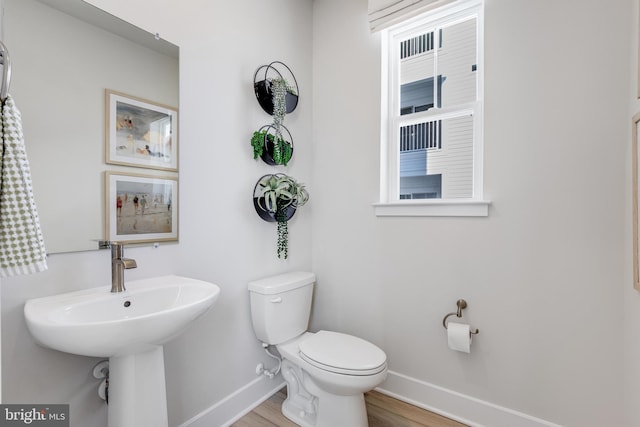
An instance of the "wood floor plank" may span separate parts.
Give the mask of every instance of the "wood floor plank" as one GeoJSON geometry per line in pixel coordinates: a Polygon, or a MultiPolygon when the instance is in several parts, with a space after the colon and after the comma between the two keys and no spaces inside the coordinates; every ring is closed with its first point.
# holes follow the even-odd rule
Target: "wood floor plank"
{"type": "Polygon", "coordinates": [[[252,411],[232,425],[234,427],[280,427],[280,425],[272,422],[266,419],[259,415],[254,411],[252,411]]]}
{"type": "Polygon", "coordinates": [[[256,408],[254,410],[258,415],[280,427],[297,427],[297,424],[292,422],[283,415],[281,409],[282,403],[287,396],[281,397],[276,394],[264,402],[256,408]]]}
{"type": "Polygon", "coordinates": [[[463,427],[465,425],[450,419],[399,400],[375,391],[371,391],[365,394],[365,398],[367,403],[367,407],[376,407],[393,414],[401,416],[403,418],[416,424],[406,424],[409,426],[413,425],[433,427],[463,427]]]}
{"type": "Polygon", "coordinates": [[[369,427],[424,427],[424,425],[416,423],[397,414],[388,411],[381,407],[367,403],[367,412],[369,427]]]}
{"type": "MultiPolygon", "coordinates": [[[[367,408],[369,427],[465,427],[466,425],[441,416],[375,391],[365,392],[365,400],[367,408]]],[[[282,389],[276,393],[244,417],[230,427],[296,427],[297,425],[286,418],[281,411],[282,402],[286,399],[286,389],[282,389]]]]}
{"type": "Polygon", "coordinates": [[[299,427],[283,415],[281,408],[283,402],[286,398],[286,388],[283,388],[257,407],[250,413],[229,427],[270,427],[274,426],[279,427],[299,427]],[[254,418],[255,415],[259,416],[261,418],[254,418]],[[258,424],[262,422],[267,424],[258,424]]]}

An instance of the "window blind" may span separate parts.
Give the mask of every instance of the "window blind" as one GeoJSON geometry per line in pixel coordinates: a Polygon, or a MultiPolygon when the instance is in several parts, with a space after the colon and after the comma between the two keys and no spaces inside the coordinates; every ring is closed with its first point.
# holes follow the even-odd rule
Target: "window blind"
{"type": "Polygon", "coordinates": [[[368,12],[370,27],[372,32],[378,31],[403,21],[424,12],[454,1],[455,0],[368,0],[368,12]]]}

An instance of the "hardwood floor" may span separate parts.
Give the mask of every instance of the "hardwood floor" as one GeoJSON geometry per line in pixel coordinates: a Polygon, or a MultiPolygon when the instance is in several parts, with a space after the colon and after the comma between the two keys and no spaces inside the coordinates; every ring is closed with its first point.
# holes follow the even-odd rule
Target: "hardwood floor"
{"type": "Polygon", "coordinates": [[[365,398],[369,423],[369,427],[465,427],[466,425],[401,401],[375,391],[372,391],[365,394],[365,398]]]}
{"type": "MultiPolygon", "coordinates": [[[[375,391],[365,393],[365,398],[369,423],[369,427],[464,427],[465,425],[390,397],[375,391]]],[[[235,423],[230,427],[296,427],[297,425],[286,418],[281,412],[281,406],[286,396],[286,389],[282,389],[266,401],[235,423]]],[[[339,427],[349,427],[347,426],[335,426],[339,427]]]]}

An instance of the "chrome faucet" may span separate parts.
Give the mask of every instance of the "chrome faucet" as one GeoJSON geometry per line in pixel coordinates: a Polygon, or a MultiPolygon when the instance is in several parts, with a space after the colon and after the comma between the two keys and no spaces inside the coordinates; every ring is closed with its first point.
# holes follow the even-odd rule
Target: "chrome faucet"
{"type": "Polygon", "coordinates": [[[122,292],[126,290],[124,282],[124,270],[138,267],[134,259],[123,258],[124,246],[121,242],[110,242],[111,248],[112,281],[111,292],[122,292]]]}

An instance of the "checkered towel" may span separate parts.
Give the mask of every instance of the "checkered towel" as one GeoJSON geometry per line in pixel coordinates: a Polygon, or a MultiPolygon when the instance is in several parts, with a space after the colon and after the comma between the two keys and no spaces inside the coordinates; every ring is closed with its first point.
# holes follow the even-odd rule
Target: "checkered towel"
{"type": "Polygon", "coordinates": [[[39,272],[47,269],[46,254],[44,243],[32,189],[30,170],[24,144],[20,113],[11,97],[7,96],[2,106],[0,138],[0,277],[39,272]]]}

